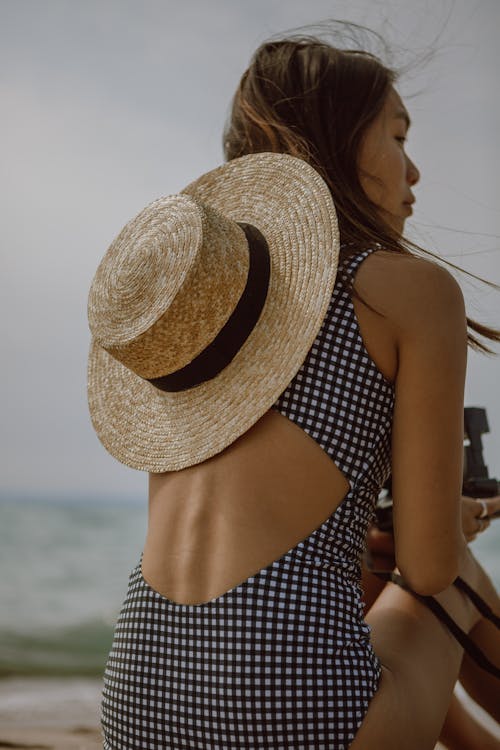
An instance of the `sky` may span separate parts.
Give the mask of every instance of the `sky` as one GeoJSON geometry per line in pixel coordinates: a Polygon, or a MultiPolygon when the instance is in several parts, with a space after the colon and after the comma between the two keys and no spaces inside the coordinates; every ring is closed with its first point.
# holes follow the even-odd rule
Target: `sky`
{"type": "MultiPolygon", "coordinates": [[[[124,467],[107,454],[92,431],[86,403],[86,362],[90,337],[86,317],[87,293],[98,262],[123,225],[153,199],[180,191],[188,182],[222,162],[221,135],[233,92],[255,48],[270,35],[333,18],[363,23],[382,33],[394,49],[396,64],[413,63],[398,87],[413,118],[407,149],[421,172],[414,215],[407,228],[409,237],[468,271],[500,284],[500,101],[498,92],[500,7],[498,0],[353,0],[346,2],[307,0],[0,0],[1,173],[2,279],[0,318],[2,349],[0,494],[146,498],[146,475],[124,467]]],[[[500,359],[470,353],[465,405],[486,407],[492,433],[484,438],[486,459],[492,476],[500,476],[500,359]]],[[[458,273],[471,317],[500,327],[500,292],[458,273]]]]}

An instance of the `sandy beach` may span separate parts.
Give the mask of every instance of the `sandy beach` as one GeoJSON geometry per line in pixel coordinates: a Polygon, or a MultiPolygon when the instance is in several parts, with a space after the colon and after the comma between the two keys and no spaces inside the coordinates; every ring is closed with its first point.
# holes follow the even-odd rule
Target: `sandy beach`
{"type": "Polygon", "coordinates": [[[0,679],[0,748],[30,748],[34,750],[102,750],[102,740],[99,725],[99,707],[102,684],[100,679],[72,678],[16,678],[0,679]]]}
{"type": "Polygon", "coordinates": [[[29,748],[33,750],[102,750],[102,741],[100,731],[96,729],[76,728],[72,729],[46,728],[39,727],[31,729],[14,729],[0,730],[0,748],[29,748]]]}
{"type": "MultiPolygon", "coordinates": [[[[72,678],[34,678],[14,677],[0,680],[0,749],[15,748],[29,748],[33,750],[102,750],[102,739],[99,727],[99,707],[102,684],[100,679],[72,678]]],[[[500,747],[500,728],[458,688],[458,692],[475,716],[497,734],[500,747]]],[[[445,750],[441,745],[437,745],[435,750],[445,750]]]]}

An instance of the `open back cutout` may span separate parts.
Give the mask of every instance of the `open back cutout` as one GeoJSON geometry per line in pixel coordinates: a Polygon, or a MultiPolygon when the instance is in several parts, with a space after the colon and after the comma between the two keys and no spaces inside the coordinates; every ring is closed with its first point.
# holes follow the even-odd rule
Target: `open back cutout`
{"type": "Polygon", "coordinates": [[[149,586],[166,599],[184,605],[203,604],[214,600],[236,587],[279,558],[306,538],[334,513],[350,489],[350,484],[334,462],[313,439],[299,427],[275,410],[270,410],[255,426],[223,452],[203,463],[177,472],[151,475],[149,524],[142,562],[142,575],[149,586]]]}

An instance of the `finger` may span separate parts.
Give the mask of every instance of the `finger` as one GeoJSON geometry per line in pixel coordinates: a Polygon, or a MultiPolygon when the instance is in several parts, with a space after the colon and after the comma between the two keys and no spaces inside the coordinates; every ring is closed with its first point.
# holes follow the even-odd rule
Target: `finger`
{"type": "Polygon", "coordinates": [[[493,497],[481,497],[475,498],[475,502],[480,504],[481,508],[481,513],[483,514],[483,518],[486,516],[491,516],[495,513],[500,510],[500,495],[496,495],[493,497]],[[488,512],[484,513],[484,508],[486,507],[487,511],[488,512]]]}
{"type": "Polygon", "coordinates": [[[463,495],[461,505],[462,525],[463,531],[467,538],[477,533],[477,520],[482,509],[478,502],[475,499],[464,496],[463,495]]]}
{"type": "Polygon", "coordinates": [[[473,541],[477,536],[477,528],[473,528],[469,527],[468,529],[463,531],[466,542],[469,543],[473,541]]]}
{"type": "Polygon", "coordinates": [[[486,518],[489,514],[489,508],[485,500],[481,498],[476,498],[475,501],[476,503],[479,507],[479,511],[476,516],[476,518],[482,519],[486,518]]]}
{"type": "Polygon", "coordinates": [[[500,510],[500,495],[495,496],[487,498],[481,498],[485,502],[488,509],[488,515],[491,516],[496,512],[500,510]]]}
{"type": "Polygon", "coordinates": [[[475,519],[477,524],[476,529],[476,533],[482,533],[490,525],[490,521],[486,518],[479,518],[481,517],[475,519]]]}

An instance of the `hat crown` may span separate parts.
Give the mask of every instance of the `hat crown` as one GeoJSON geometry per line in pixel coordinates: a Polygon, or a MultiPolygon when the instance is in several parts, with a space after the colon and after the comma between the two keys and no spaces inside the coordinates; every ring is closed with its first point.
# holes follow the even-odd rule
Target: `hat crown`
{"type": "Polygon", "coordinates": [[[243,291],[248,270],[248,248],[245,234],[236,223],[188,195],[176,195],[159,199],[148,206],[126,225],[111,245],[98,268],[90,290],[88,307],[89,323],[94,339],[113,356],[142,377],[150,379],[162,376],[182,368],[211,342],[230,316],[243,291]]]}
{"type": "Polygon", "coordinates": [[[202,223],[201,212],[196,202],[183,196],[169,196],[157,200],[142,210],[135,218],[128,222],[109,247],[96,272],[89,292],[88,307],[89,324],[94,338],[105,348],[127,344],[145,331],[164,313],[179,291],[202,241],[202,223]]]}
{"type": "MultiPolygon", "coordinates": [[[[205,460],[223,450],[252,426],[274,403],[298,371],[318,333],[331,299],[339,253],[338,227],[330,191],[318,173],[305,162],[286,154],[258,153],[235,159],[201,176],[181,191],[201,213],[201,241],[182,282],[178,264],[174,263],[175,284],[165,280],[169,290],[155,311],[151,301],[129,322],[126,302],[116,324],[110,325],[106,300],[115,294],[126,299],[129,282],[123,275],[109,283],[103,270],[89,298],[89,315],[93,336],[88,367],[88,396],[92,423],[103,445],[120,461],[135,468],[154,472],[175,471],[205,460]],[[237,353],[211,376],[181,390],[157,387],[153,380],[175,380],[196,366],[233,325],[240,326],[240,303],[252,298],[252,272],[255,253],[253,230],[259,233],[267,247],[270,273],[264,304],[246,339],[238,337],[237,353]],[[161,368],[177,359],[180,364],[170,372],[161,368]],[[199,336],[200,352],[190,343],[199,336]],[[154,351],[162,352],[162,361],[155,361],[154,351]],[[220,318],[211,334],[209,329],[213,321],[220,318]]],[[[157,253],[144,247],[130,277],[145,274],[157,253]]],[[[158,244],[165,241],[164,217],[158,217],[161,228],[158,244]]],[[[187,232],[184,215],[181,233],[183,238],[187,232]]],[[[117,276],[112,263],[108,275],[117,276]]]]}

